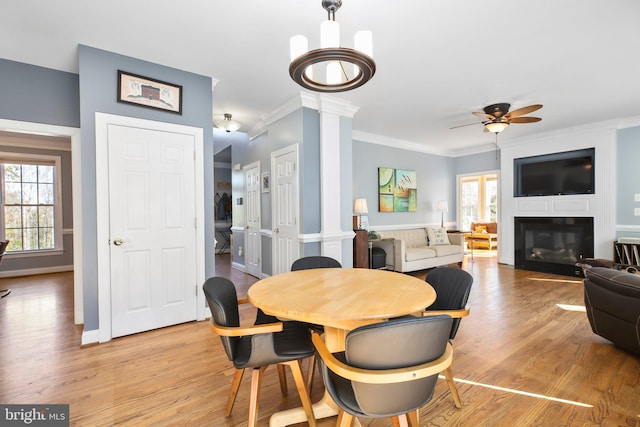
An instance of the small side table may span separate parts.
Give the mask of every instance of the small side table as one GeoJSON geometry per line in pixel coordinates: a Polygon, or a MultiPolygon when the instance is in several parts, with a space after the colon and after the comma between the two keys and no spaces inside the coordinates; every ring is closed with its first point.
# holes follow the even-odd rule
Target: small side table
{"type": "MultiPolygon", "coordinates": [[[[391,242],[393,251],[392,257],[393,261],[393,265],[386,264],[386,259],[385,262],[385,269],[389,269],[389,267],[392,267],[392,271],[396,272],[396,239],[388,237],[389,238],[369,239],[369,259],[372,260],[372,254],[373,244],[379,242],[391,242]]],[[[370,262],[370,268],[372,268],[372,262],[370,262]]]]}
{"type": "MultiPolygon", "coordinates": [[[[472,233],[471,231],[453,230],[447,230],[447,233],[456,234],[462,234],[464,243],[465,242],[469,242],[465,236],[465,234],[472,233]]],[[[471,245],[467,245],[470,247],[472,260],[471,258],[471,261],[473,264],[474,260],[474,247],[472,243],[471,245]]]]}

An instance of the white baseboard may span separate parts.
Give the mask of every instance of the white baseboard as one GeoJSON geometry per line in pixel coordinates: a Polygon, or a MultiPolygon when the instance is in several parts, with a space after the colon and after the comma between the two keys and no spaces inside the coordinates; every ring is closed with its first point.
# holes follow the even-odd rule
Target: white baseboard
{"type": "Polygon", "coordinates": [[[34,275],[43,274],[73,271],[75,267],[72,265],[65,266],[60,266],[37,268],[32,269],[12,270],[4,271],[0,272],[0,278],[14,277],[34,275]]]}
{"type": "Polygon", "coordinates": [[[242,272],[245,272],[245,265],[237,263],[238,262],[232,262],[231,265],[231,267],[242,272]]]}
{"type": "Polygon", "coordinates": [[[91,331],[84,330],[82,334],[81,346],[82,345],[86,345],[90,344],[99,343],[99,341],[100,335],[99,330],[89,330],[91,331]]]}

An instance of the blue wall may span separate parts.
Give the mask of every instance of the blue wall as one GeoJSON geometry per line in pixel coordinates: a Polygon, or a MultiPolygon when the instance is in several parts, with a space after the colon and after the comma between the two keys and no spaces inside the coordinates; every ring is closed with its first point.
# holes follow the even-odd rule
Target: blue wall
{"type": "Polygon", "coordinates": [[[450,211],[444,215],[445,224],[456,220],[455,216],[456,208],[455,197],[456,193],[455,182],[454,159],[447,157],[401,149],[353,140],[353,198],[366,198],[368,207],[368,216],[371,230],[375,230],[379,226],[387,226],[403,224],[410,225],[439,224],[441,220],[441,213],[436,211],[436,205],[439,200],[447,200],[450,211]],[[378,167],[415,170],[417,174],[417,196],[418,208],[417,212],[404,212],[384,213],[378,212],[378,167]]]}
{"type": "MultiPolygon", "coordinates": [[[[4,119],[76,128],[80,127],[79,100],[78,94],[79,90],[78,75],[12,61],[0,59],[0,118],[4,119]]],[[[53,155],[61,157],[62,179],[62,206],[63,228],[68,230],[73,229],[71,170],[71,152],[65,151],[26,148],[3,146],[0,151],[53,155]]],[[[47,268],[73,265],[73,234],[62,234],[64,254],[58,255],[13,258],[5,257],[3,261],[3,271],[47,268]]]]}
{"type": "Polygon", "coordinates": [[[210,77],[195,74],[86,46],[80,45],[78,50],[79,56],[81,131],[81,152],[83,192],[82,206],[84,311],[85,331],[98,329],[98,313],[96,196],[95,191],[96,182],[95,167],[95,113],[99,112],[196,127],[205,129],[204,136],[204,181],[205,219],[205,277],[213,276],[215,271],[213,242],[214,234],[213,142],[211,129],[212,125],[212,81],[210,77]],[[118,69],[183,86],[183,111],[182,115],[116,102],[118,69]]]}
{"type": "Polygon", "coordinates": [[[617,136],[617,194],[616,199],[617,203],[617,214],[616,221],[618,225],[617,236],[640,237],[640,216],[634,216],[634,209],[640,208],[640,203],[634,200],[634,194],[640,194],[640,168],[638,167],[640,156],[640,127],[634,127],[625,129],[619,130],[617,136]]]}
{"type": "Polygon", "coordinates": [[[5,119],[79,128],[80,124],[79,95],[78,75],[31,65],[0,59],[0,117],[5,119]]]}
{"type": "Polygon", "coordinates": [[[490,151],[482,153],[457,157],[454,160],[454,174],[453,178],[455,181],[456,175],[464,174],[483,173],[489,171],[500,170],[500,151],[490,151]]]}

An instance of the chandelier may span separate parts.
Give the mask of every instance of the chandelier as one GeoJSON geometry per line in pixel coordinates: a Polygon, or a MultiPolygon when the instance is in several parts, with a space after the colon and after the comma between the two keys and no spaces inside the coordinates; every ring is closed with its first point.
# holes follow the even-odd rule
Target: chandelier
{"type": "Polygon", "coordinates": [[[372,78],[376,70],[376,65],[372,57],[372,35],[370,31],[358,31],[354,37],[354,49],[340,47],[340,34],[339,25],[335,20],[335,12],[342,6],[342,0],[322,0],[322,6],[327,12],[328,16],[327,20],[321,23],[321,48],[309,51],[307,38],[299,34],[290,39],[290,48],[291,60],[289,71],[291,78],[302,87],[319,92],[339,92],[351,90],[363,85],[372,78]]]}

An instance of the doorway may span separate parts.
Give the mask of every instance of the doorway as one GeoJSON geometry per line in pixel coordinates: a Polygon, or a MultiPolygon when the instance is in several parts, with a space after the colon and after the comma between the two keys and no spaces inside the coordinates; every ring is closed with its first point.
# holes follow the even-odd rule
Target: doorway
{"type": "Polygon", "coordinates": [[[255,277],[260,277],[261,271],[261,237],[260,233],[261,221],[261,197],[260,174],[260,161],[249,164],[244,167],[244,191],[246,203],[245,212],[245,272],[255,277]]]}
{"type": "Polygon", "coordinates": [[[489,172],[484,174],[464,175],[458,176],[458,210],[459,226],[461,230],[470,230],[471,224],[475,222],[497,222],[498,214],[498,196],[499,192],[498,183],[498,172],[489,172]]]}
{"type": "Polygon", "coordinates": [[[107,341],[114,337],[184,322],[205,319],[204,297],[198,285],[204,281],[204,238],[203,133],[202,129],[100,113],[96,113],[96,185],[97,207],[99,342],[107,341]]]}
{"type": "Polygon", "coordinates": [[[271,153],[271,182],[273,241],[272,245],[273,269],[272,274],[278,274],[290,271],[290,267],[294,260],[298,259],[300,254],[299,231],[299,183],[298,160],[298,144],[271,153]]]}

